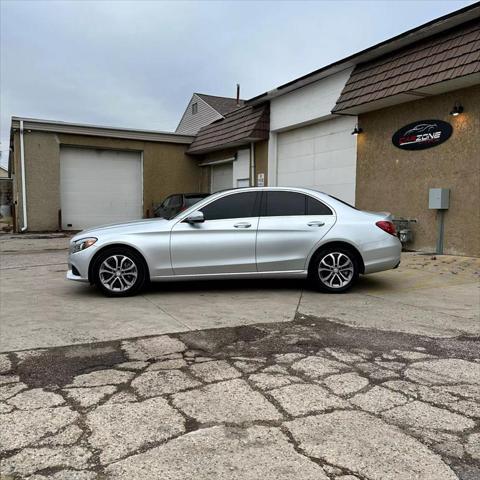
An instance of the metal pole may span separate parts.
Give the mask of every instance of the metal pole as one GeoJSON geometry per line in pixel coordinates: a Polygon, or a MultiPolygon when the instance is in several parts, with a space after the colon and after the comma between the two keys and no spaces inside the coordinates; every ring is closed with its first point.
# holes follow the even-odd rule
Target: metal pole
{"type": "Polygon", "coordinates": [[[437,209],[437,234],[436,253],[440,255],[444,254],[443,253],[444,245],[444,210],[439,209],[438,211],[437,209]]]}

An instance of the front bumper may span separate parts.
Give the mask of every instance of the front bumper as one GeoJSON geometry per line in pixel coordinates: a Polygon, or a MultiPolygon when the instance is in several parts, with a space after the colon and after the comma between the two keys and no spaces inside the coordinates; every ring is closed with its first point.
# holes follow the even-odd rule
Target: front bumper
{"type": "Polygon", "coordinates": [[[87,282],[89,281],[89,266],[92,259],[96,252],[98,251],[95,245],[94,245],[86,249],[75,253],[69,253],[68,260],[68,271],[66,277],[69,280],[87,282]]]}
{"type": "Polygon", "coordinates": [[[72,269],[67,270],[66,279],[75,281],[84,282],[88,282],[88,278],[84,278],[78,275],[75,275],[72,271],[72,269]]]}

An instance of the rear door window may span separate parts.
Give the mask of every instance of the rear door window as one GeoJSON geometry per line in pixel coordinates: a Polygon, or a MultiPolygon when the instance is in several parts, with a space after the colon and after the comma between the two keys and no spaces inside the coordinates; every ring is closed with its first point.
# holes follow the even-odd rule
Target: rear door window
{"type": "Polygon", "coordinates": [[[332,211],[329,207],[318,200],[313,198],[309,196],[307,196],[307,215],[333,215],[332,211]]]}
{"type": "Polygon", "coordinates": [[[294,192],[270,191],[271,192],[266,192],[263,210],[265,216],[290,216],[305,215],[306,211],[306,195],[294,192]]]}

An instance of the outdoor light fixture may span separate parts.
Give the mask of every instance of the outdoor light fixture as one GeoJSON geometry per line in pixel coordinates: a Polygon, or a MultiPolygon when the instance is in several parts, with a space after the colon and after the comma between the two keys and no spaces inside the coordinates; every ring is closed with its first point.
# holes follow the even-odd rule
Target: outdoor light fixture
{"type": "Polygon", "coordinates": [[[361,133],[363,132],[362,128],[358,127],[358,125],[356,125],[354,129],[351,133],[351,134],[356,136],[361,133]]]}
{"type": "Polygon", "coordinates": [[[451,112],[450,111],[450,115],[455,116],[457,116],[463,113],[464,109],[462,105],[458,102],[456,102],[451,112]]]}

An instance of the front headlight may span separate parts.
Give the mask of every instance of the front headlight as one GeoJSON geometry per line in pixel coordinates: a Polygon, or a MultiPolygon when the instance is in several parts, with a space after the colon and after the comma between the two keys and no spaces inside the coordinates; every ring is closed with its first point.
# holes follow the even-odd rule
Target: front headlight
{"type": "Polygon", "coordinates": [[[97,238],[93,237],[89,237],[91,238],[85,238],[75,241],[71,247],[70,252],[72,253],[76,253],[85,249],[93,245],[97,240],[97,238]]]}

